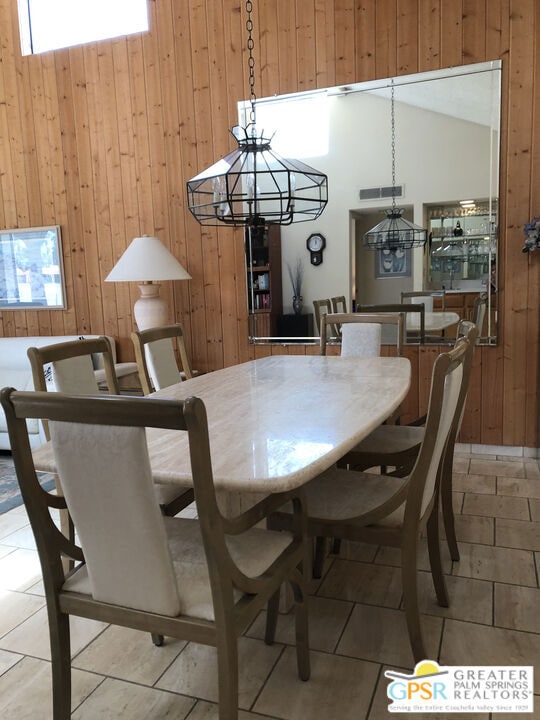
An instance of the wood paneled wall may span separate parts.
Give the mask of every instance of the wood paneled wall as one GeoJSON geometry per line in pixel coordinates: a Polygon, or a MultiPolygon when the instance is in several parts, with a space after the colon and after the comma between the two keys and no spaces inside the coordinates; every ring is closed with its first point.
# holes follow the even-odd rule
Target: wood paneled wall
{"type": "MultiPolygon", "coordinates": [[[[68,301],[67,311],[0,312],[0,335],[106,333],[117,337],[122,359],[131,358],[132,307],[139,290],[128,284],[104,284],[104,277],[135,235],[156,233],[194,277],[190,282],[165,283],[162,290],[189,334],[194,365],[206,371],[237,363],[266,352],[305,352],[304,348],[248,347],[242,237],[240,231],[201,229],[186,208],[185,181],[235,146],[227,130],[236,123],[236,100],[248,96],[245,48],[245,8],[238,0],[150,0],[151,33],[26,58],[20,57],[16,0],[0,0],[0,224],[3,228],[56,224],[62,225],[68,301]]],[[[264,96],[501,58],[503,62],[500,257],[500,342],[497,348],[479,348],[462,439],[467,441],[539,447],[539,323],[540,253],[522,255],[522,225],[540,211],[540,2],[532,0],[254,0],[256,93],[264,96]]],[[[437,348],[409,349],[415,372],[409,412],[425,405],[431,364],[437,348]]]]}

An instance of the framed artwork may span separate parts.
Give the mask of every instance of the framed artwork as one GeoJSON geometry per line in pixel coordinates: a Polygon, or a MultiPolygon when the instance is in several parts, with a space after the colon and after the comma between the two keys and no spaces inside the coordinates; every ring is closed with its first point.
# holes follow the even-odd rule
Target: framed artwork
{"type": "Polygon", "coordinates": [[[396,249],[385,248],[376,250],[375,265],[375,276],[377,279],[384,278],[390,278],[407,277],[411,275],[411,249],[396,248],[396,249]]]}
{"type": "Polygon", "coordinates": [[[26,309],[39,310],[62,309],[66,307],[66,299],[62,257],[60,226],[49,226],[36,228],[0,230],[0,311],[26,309]]]}

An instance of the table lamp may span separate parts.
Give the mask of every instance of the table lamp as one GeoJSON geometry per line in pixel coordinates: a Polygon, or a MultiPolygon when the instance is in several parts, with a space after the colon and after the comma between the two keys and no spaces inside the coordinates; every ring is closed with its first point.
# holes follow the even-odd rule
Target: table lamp
{"type": "Polygon", "coordinates": [[[191,276],[162,243],[156,237],[147,235],[134,238],[104,281],[119,282],[125,281],[140,282],[141,297],[134,304],[134,317],[139,330],[166,325],[168,321],[168,310],[166,302],[159,296],[160,282],[166,280],[190,280],[191,276]]]}

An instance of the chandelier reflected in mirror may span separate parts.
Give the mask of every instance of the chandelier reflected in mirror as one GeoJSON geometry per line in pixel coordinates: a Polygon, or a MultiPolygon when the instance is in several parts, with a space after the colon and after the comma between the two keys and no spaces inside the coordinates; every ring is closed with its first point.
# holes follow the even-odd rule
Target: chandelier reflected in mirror
{"type": "Polygon", "coordinates": [[[387,217],[375,226],[364,235],[364,246],[371,249],[388,249],[392,251],[398,249],[408,249],[425,245],[427,238],[427,231],[402,217],[404,210],[396,207],[395,136],[395,91],[393,78],[391,84],[391,142],[392,164],[392,207],[384,211],[387,217]]]}

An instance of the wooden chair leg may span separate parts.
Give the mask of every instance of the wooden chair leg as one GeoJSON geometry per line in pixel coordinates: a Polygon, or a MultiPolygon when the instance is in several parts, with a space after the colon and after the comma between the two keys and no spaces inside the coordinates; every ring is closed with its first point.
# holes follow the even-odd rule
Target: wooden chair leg
{"type": "Polygon", "coordinates": [[[317,579],[321,578],[323,573],[324,563],[327,552],[327,538],[323,537],[315,537],[314,557],[313,560],[312,576],[317,579]]]}
{"type": "Polygon", "coordinates": [[[220,636],[217,644],[218,666],[219,706],[219,720],[238,720],[238,660],[237,637],[231,632],[230,628],[222,628],[218,633],[220,636]]]}
{"type": "Polygon", "coordinates": [[[449,607],[449,598],[443,571],[440,550],[439,527],[438,502],[436,502],[427,524],[427,538],[429,558],[432,578],[439,606],[444,607],[449,607]]]}
{"type": "Polygon", "coordinates": [[[416,565],[417,563],[417,538],[415,537],[403,542],[401,553],[401,564],[403,595],[406,620],[410,643],[415,663],[427,658],[420,621],[420,616],[418,604],[417,573],[416,565]]]}
{"type": "Polygon", "coordinates": [[[49,609],[48,618],[49,616],[52,669],[53,699],[53,714],[54,720],[68,720],[71,716],[71,672],[70,639],[69,616],[49,609]]]}
{"type": "Polygon", "coordinates": [[[307,593],[304,592],[301,600],[295,604],[296,648],[298,674],[300,679],[304,681],[309,680],[310,676],[309,636],[308,631],[308,602],[307,593]]]}
{"type": "Polygon", "coordinates": [[[452,560],[457,561],[461,560],[456,536],[452,493],[452,477],[453,453],[448,452],[449,458],[445,457],[443,461],[441,480],[441,506],[445,533],[452,560]]]}
{"type": "Polygon", "coordinates": [[[280,601],[280,592],[281,588],[279,588],[269,600],[267,606],[267,613],[265,635],[265,643],[268,645],[272,645],[274,641],[277,624],[280,601]]]}

